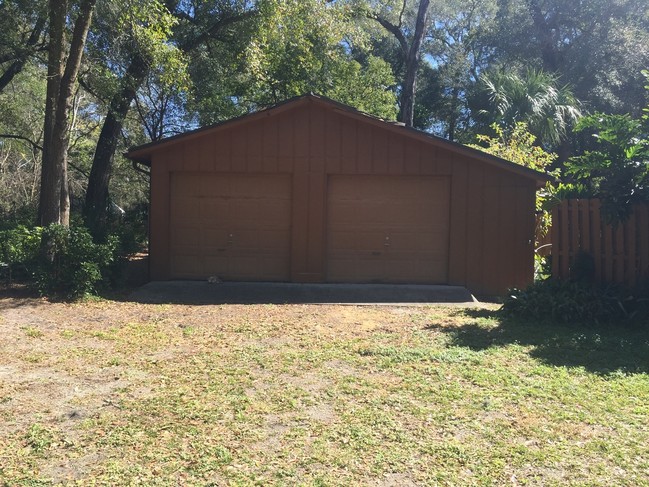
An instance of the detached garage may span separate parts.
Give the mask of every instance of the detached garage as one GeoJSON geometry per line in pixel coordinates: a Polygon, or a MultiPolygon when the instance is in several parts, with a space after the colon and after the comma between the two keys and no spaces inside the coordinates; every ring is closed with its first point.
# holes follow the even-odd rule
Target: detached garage
{"type": "Polygon", "coordinates": [[[215,275],[225,280],[262,281],[450,284],[463,286],[478,294],[501,295],[508,287],[528,284],[533,278],[534,207],[536,188],[548,181],[545,175],[449,141],[363,114],[349,107],[316,95],[306,95],[263,111],[129,150],[127,157],[151,168],[150,269],[152,280],[202,279],[215,275]]]}

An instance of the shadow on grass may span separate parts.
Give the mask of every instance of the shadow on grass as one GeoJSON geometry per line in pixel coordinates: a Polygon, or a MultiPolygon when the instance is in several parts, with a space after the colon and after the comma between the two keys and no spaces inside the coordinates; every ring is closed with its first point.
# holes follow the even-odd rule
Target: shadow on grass
{"type": "Polygon", "coordinates": [[[618,373],[636,374],[649,373],[649,330],[634,329],[621,325],[610,325],[606,327],[562,326],[553,324],[529,322],[502,318],[497,311],[478,309],[465,309],[456,313],[472,318],[493,320],[497,326],[490,326],[475,322],[456,327],[437,327],[432,324],[429,328],[451,334],[453,345],[466,347],[476,350],[484,350],[496,347],[502,347],[514,344],[531,347],[530,356],[548,365],[570,367],[582,367],[588,371],[602,375],[618,373]]]}
{"type": "Polygon", "coordinates": [[[15,284],[9,285],[4,283],[0,283],[0,309],[18,308],[25,305],[28,300],[39,299],[40,297],[37,292],[28,286],[21,284],[15,284]]]}

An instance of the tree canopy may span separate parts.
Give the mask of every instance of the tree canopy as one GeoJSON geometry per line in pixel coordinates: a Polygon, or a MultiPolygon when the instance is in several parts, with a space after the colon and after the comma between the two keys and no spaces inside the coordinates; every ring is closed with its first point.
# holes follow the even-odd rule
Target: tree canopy
{"type": "MultiPolygon", "coordinates": [[[[40,196],[47,199],[40,211],[81,212],[96,238],[102,238],[100,229],[108,227],[111,206],[136,207],[146,199],[146,176],[133,170],[120,155],[127,147],[257,110],[307,92],[316,92],[385,119],[399,119],[418,128],[460,142],[494,146],[494,140],[516,140],[523,127],[535,138],[531,146],[560,153],[551,166],[563,166],[567,178],[580,179],[586,166],[594,172],[609,170],[594,164],[603,147],[594,147],[586,133],[609,133],[610,125],[620,126],[638,122],[648,100],[642,70],[649,66],[649,14],[643,0],[586,0],[578,2],[551,0],[104,0],[29,1],[9,0],[0,3],[0,210],[6,219],[34,213],[40,196]]],[[[601,193],[607,186],[596,176],[590,182],[601,193]]],[[[68,221],[59,215],[45,220],[68,221]]],[[[617,155],[615,164],[627,164],[617,155]]]]}

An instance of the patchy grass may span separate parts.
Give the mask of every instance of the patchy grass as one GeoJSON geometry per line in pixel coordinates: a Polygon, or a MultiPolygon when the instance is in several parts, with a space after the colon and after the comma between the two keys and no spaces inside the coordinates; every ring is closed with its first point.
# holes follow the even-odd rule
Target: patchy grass
{"type": "Polygon", "coordinates": [[[285,305],[236,305],[206,306],[150,305],[106,301],[66,304],[24,299],[2,299],[0,311],[0,484],[15,485],[280,485],[649,485],[649,334],[626,330],[570,329],[499,322],[491,307],[465,310],[449,307],[376,307],[285,305]]]}

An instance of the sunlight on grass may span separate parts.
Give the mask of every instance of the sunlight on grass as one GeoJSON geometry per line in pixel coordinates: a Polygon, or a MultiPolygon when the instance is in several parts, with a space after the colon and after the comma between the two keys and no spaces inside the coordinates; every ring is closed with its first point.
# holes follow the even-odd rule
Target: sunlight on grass
{"type": "Polygon", "coordinates": [[[6,431],[0,454],[6,461],[0,469],[0,479],[9,485],[71,483],[185,485],[366,485],[598,485],[649,485],[648,433],[649,389],[648,337],[640,332],[566,329],[504,323],[489,309],[291,306],[139,307],[120,317],[120,302],[77,305],[76,311],[83,315],[85,306],[100,306],[112,319],[95,326],[80,318],[56,328],[48,348],[14,355],[35,377],[3,393],[0,412],[28,406],[28,388],[64,373],[49,405],[35,403],[21,413],[25,418],[6,431]],[[38,372],[39,362],[26,359],[48,351],[47,374],[38,372]]]}

